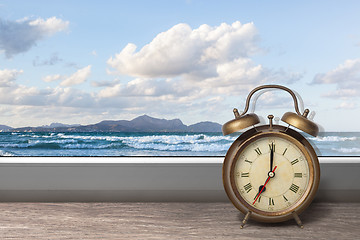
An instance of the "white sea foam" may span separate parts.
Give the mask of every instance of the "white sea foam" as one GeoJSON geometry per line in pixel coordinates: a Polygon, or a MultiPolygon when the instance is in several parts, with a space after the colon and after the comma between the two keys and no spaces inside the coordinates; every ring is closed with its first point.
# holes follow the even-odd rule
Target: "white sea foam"
{"type": "Polygon", "coordinates": [[[198,143],[206,143],[223,141],[227,141],[231,142],[235,140],[235,138],[228,136],[210,136],[202,134],[192,135],[156,135],[134,136],[121,136],[123,137],[115,136],[86,136],[70,135],[58,134],[58,137],[63,138],[71,139],[92,140],[104,140],[112,142],[115,141],[122,141],[126,143],[130,144],[134,142],[145,143],[155,143],[174,144],[191,143],[189,144],[198,143]]]}
{"type": "Polygon", "coordinates": [[[0,150],[0,156],[15,156],[15,155],[9,152],[2,150],[0,150]]]}
{"type": "Polygon", "coordinates": [[[337,152],[349,154],[350,153],[360,153],[360,148],[332,148],[333,151],[337,151],[337,152]]]}
{"type": "Polygon", "coordinates": [[[317,138],[311,137],[310,140],[321,142],[337,142],[352,141],[356,141],[357,139],[357,137],[348,137],[332,136],[328,136],[324,137],[315,137],[317,138]]]}
{"type": "Polygon", "coordinates": [[[214,143],[208,144],[201,144],[197,143],[193,144],[163,144],[149,143],[133,142],[129,144],[126,144],[130,147],[138,149],[149,150],[170,151],[181,151],[202,152],[214,152],[225,151],[230,147],[231,143],[227,144],[218,144],[214,143]]]}

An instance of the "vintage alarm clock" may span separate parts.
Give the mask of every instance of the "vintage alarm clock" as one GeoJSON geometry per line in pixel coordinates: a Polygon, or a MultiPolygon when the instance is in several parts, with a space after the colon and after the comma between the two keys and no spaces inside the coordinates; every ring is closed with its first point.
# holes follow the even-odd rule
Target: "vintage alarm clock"
{"type": "Polygon", "coordinates": [[[227,152],[223,165],[223,183],[226,192],[233,205],[245,215],[240,227],[244,226],[249,218],[262,222],[281,222],[294,218],[299,226],[304,228],[298,215],[306,209],[314,198],[318,188],[320,177],[320,170],[318,158],[311,144],[298,132],[288,127],[292,126],[313,136],[317,136],[319,129],[317,125],[306,117],[310,111],[306,109],[302,115],[299,111],[297,98],[293,91],[283,86],[277,85],[263,85],[252,90],[247,97],[245,110],[240,115],[237,109],[234,109],[235,118],[222,126],[223,135],[227,135],[252,126],[254,126],[243,133],[236,139],[227,152]],[[286,112],[281,119],[288,126],[273,125],[273,115],[268,115],[269,125],[258,125],[260,121],[258,116],[253,113],[246,114],[249,108],[250,99],[256,91],[268,88],[273,88],[287,91],[292,96],[296,113],[286,112]]]}

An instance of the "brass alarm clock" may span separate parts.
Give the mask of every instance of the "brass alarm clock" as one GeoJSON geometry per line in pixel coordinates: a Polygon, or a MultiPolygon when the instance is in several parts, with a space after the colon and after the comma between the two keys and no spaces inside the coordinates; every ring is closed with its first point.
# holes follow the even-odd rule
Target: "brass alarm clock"
{"type": "Polygon", "coordinates": [[[281,222],[294,218],[300,227],[304,228],[298,215],[306,209],[314,198],[318,188],[320,177],[320,170],[318,158],[311,144],[298,132],[288,127],[292,126],[313,136],[317,136],[319,129],[317,125],[306,117],[310,111],[306,109],[302,115],[299,111],[297,98],[293,91],[283,86],[277,85],[263,85],[252,90],[247,97],[245,110],[240,115],[237,109],[234,109],[235,118],[222,126],[223,135],[227,135],[252,126],[250,130],[245,131],[236,139],[227,152],[223,165],[223,183],[226,192],[233,205],[245,215],[240,227],[242,228],[249,218],[262,222],[281,222]],[[287,91],[292,96],[296,113],[290,112],[285,113],[281,119],[287,126],[273,124],[273,115],[268,115],[269,125],[254,126],[261,122],[255,113],[247,114],[251,98],[255,92],[268,88],[274,88],[287,91]]]}

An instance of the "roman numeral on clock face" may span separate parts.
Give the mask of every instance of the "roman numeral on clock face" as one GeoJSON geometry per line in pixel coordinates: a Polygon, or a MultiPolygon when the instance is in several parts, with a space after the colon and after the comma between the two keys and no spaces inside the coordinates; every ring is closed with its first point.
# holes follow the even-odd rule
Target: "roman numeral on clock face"
{"type": "Polygon", "coordinates": [[[289,189],[295,193],[299,190],[299,186],[295,185],[297,184],[292,184],[289,189]]]}
{"type": "Polygon", "coordinates": [[[286,155],[285,154],[287,150],[287,148],[286,148],[283,153],[282,155],[286,155]]]}
{"type": "Polygon", "coordinates": [[[269,148],[271,152],[272,149],[275,153],[275,145],[276,144],[273,143],[269,144],[269,148]]]}
{"type": "Polygon", "coordinates": [[[293,165],[299,162],[299,161],[300,160],[296,159],[292,161],[291,160],[291,165],[293,165]]]}
{"type": "Polygon", "coordinates": [[[269,203],[270,207],[272,205],[274,205],[274,199],[273,198],[269,198],[269,203]]]}
{"type": "MultiPolygon", "coordinates": [[[[260,202],[261,196],[259,196],[257,200],[257,202],[260,202]]],[[[256,194],[254,198],[254,200],[257,198],[258,194],[256,194]]]]}
{"type": "Polygon", "coordinates": [[[241,177],[249,177],[249,172],[243,172],[242,174],[241,172],[241,177]]]}
{"type": "Polygon", "coordinates": [[[294,173],[294,177],[297,178],[302,178],[302,173],[294,173]]]}
{"type": "Polygon", "coordinates": [[[251,191],[252,190],[252,186],[251,183],[247,183],[249,184],[244,185],[244,188],[247,193],[251,191]]]}
{"type": "Polygon", "coordinates": [[[287,202],[289,200],[284,196],[286,195],[283,195],[284,201],[287,202]]]}
{"type": "Polygon", "coordinates": [[[259,155],[263,154],[262,153],[259,148],[254,149],[254,151],[259,155]]]}

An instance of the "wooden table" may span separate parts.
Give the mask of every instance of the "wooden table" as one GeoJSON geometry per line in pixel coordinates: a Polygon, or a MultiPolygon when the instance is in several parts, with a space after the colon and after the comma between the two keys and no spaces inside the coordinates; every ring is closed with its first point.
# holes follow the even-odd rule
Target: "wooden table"
{"type": "Polygon", "coordinates": [[[293,220],[278,224],[269,224],[257,223],[250,220],[243,230],[239,228],[243,215],[229,203],[191,203],[187,202],[139,203],[131,202],[127,203],[0,203],[0,239],[138,239],[164,239],[168,240],[179,239],[360,239],[360,203],[314,203],[300,216],[304,225],[304,229],[300,229],[293,220]]]}

